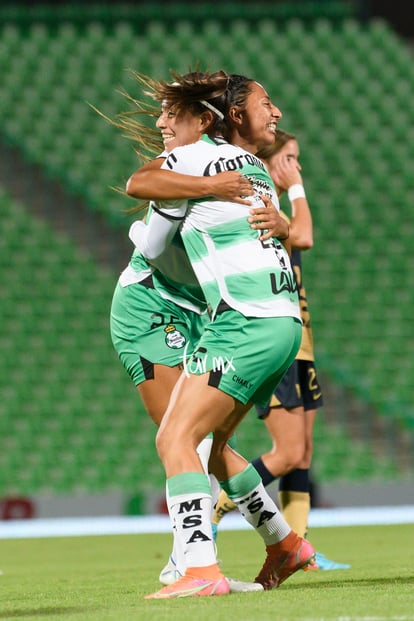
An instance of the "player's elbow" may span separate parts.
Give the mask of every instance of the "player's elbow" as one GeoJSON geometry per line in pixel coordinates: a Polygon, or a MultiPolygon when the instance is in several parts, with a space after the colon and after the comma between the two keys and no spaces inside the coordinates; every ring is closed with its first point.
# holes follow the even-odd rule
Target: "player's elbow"
{"type": "Polygon", "coordinates": [[[133,196],[133,174],[128,180],[125,187],[125,191],[128,195],[129,196],[133,196]]]}
{"type": "Polygon", "coordinates": [[[307,250],[312,248],[314,244],[313,237],[307,237],[302,240],[302,246],[304,250],[307,250]]]}
{"type": "Polygon", "coordinates": [[[292,247],[298,249],[302,251],[311,249],[314,245],[314,241],[312,236],[302,236],[298,237],[298,236],[295,237],[291,236],[290,239],[292,247]]]}
{"type": "Polygon", "coordinates": [[[143,199],[149,199],[148,193],[148,189],[145,182],[145,174],[138,172],[131,175],[126,184],[126,191],[127,195],[134,198],[143,199]]]}

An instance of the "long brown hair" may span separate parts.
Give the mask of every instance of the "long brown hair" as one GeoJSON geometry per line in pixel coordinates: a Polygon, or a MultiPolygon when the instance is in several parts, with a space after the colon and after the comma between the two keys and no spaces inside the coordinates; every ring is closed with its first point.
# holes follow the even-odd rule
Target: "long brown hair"
{"type": "Polygon", "coordinates": [[[296,140],[296,136],[293,134],[280,129],[277,129],[275,133],[275,141],[271,145],[267,145],[260,150],[256,155],[261,159],[267,161],[274,155],[280,151],[290,140],[296,140]]]}
{"type": "Polygon", "coordinates": [[[142,165],[164,151],[160,131],[148,125],[148,118],[158,118],[160,114],[160,104],[165,101],[172,107],[178,115],[186,110],[196,116],[201,114],[207,110],[213,111],[213,119],[207,131],[210,136],[224,134],[226,125],[224,119],[226,112],[227,100],[228,74],[221,70],[214,73],[195,71],[182,75],[170,70],[173,81],[156,80],[142,73],[133,71],[133,75],[141,87],[143,95],[147,97],[150,101],[144,101],[131,96],[126,90],[120,91],[130,105],[130,110],[120,112],[112,119],[94,106],[90,106],[107,121],[122,131],[124,136],[136,143],[135,150],[142,165]]]}

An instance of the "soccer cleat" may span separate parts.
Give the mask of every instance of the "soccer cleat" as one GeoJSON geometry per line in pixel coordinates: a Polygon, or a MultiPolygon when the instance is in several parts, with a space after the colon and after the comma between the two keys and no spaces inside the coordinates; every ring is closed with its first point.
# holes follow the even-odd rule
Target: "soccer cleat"
{"type": "Polygon", "coordinates": [[[164,587],[156,592],[145,596],[145,599],[157,599],[178,598],[189,597],[227,595],[230,591],[229,583],[226,578],[222,577],[217,581],[201,578],[196,578],[188,576],[183,576],[175,583],[164,587]]]}
{"type": "Polygon", "coordinates": [[[262,585],[258,583],[254,582],[247,582],[235,580],[236,579],[227,578],[230,590],[230,593],[235,593],[254,592],[263,591],[264,589],[262,585]]]}
{"type": "Polygon", "coordinates": [[[350,564],[344,563],[339,563],[331,560],[325,557],[322,553],[316,552],[315,557],[309,564],[303,567],[303,571],[321,570],[328,571],[333,570],[348,569],[351,567],[350,564]]]}
{"type": "Polygon", "coordinates": [[[218,551],[217,544],[218,525],[213,523],[211,523],[213,539],[215,554],[217,558],[218,551]]]}
{"type": "MultiPolygon", "coordinates": [[[[173,584],[179,580],[182,576],[171,557],[170,558],[167,564],[161,572],[159,578],[160,583],[166,586],[173,584]]],[[[263,585],[253,582],[247,582],[235,580],[236,579],[226,578],[229,584],[230,592],[235,593],[263,591],[263,585]]]]}
{"type": "Polygon", "coordinates": [[[279,587],[287,578],[300,569],[311,562],[314,557],[315,553],[313,546],[307,541],[291,531],[287,537],[281,542],[266,547],[267,557],[261,571],[254,581],[262,584],[264,590],[270,590],[279,587]]]}
{"type": "Polygon", "coordinates": [[[182,575],[177,568],[171,556],[170,556],[168,562],[162,570],[159,576],[159,582],[164,585],[170,585],[178,581],[182,576],[182,575]]]}

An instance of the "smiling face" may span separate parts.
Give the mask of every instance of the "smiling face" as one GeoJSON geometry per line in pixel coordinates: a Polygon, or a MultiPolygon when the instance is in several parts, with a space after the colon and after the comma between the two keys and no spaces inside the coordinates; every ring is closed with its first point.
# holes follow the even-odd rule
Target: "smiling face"
{"type": "Polygon", "coordinates": [[[282,112],[272,102],[269,96],[261,84],[252,81],[249,86],[249,93],[246,99],[244,107],[238,110],[235,108],[232,113],[233,128],[235,129],[235,133],[233,143],[237,144],[250,152],[255,153],[262,148],[274,142],[275,138],[275,133],[278,121],[282,118],[282,112]]]}
{"type": "Polygon", "coordinates": [[[160,116],[156,122],[156,126],[161,132],[162,137],[165,149],[169,152],[176,147],[185,145],[197,142],[205,131],[211,119],[207,112],[197,116],[188,111],[184,110],[177,112],[175,108],[170,106],[165,102],[163,102],[160,116]]]}

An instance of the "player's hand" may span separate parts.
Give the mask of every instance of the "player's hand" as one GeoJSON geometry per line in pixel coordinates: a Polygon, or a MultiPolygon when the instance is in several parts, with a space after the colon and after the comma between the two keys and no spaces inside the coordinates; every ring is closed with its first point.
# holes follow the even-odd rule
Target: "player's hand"
{"type": "Polygon", "coordinates": [[[248,218],[251,228],[266,231],[258,238],[263,241],[273,237],[284,240],[289,236],[289,224],[280,214],[271,200],[267,196],[261,195],[264,206],[250,209],[250,215],[248,218]]]}
{"type": "Polygon", "coordinates": [[[213,185],[213,195],[220,200],[235,202],[241,204],[250,205],[252,201],[242,197],[247,197],[253,195],[253,187],[249,180],[239,172],[235,171],[226,171],[228,172],[219,173],[211,177],[211,181],[213,185]]]}
{"type": "Polygon", "coordinates": [[[284,154],[277,154],[272,161],[272,177],[276,185],[286,191],[291,186],[295,184],[303,185],[303,182],[301,172],[301,167],[298,161],[284,154]]]}

